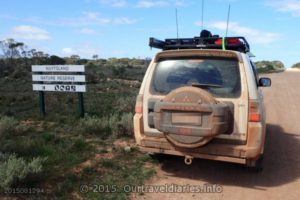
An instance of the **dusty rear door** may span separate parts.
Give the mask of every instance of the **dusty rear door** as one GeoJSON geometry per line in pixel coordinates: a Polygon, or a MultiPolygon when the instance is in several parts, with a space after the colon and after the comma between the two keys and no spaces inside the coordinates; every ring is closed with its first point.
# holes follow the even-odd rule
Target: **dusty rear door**
{"type": "MultiPolygon", "coordinates": [[[[218,133],[210,135],[206,135],[207,138],[216,138],[236,141],[240,143],[246,140],[248,104],[247,85],[242,63],[237,54],[233,52],[227,55],[213,54],[203,56],[203,52],[197,53],[193,50],[193,54],[182,56],[173,56],[169,53],[165,56],[160,56],[154,64],[152,71],[150,73],[151,80],[148,80],[145,86],[144,100],[143,104],[144,110],[144,126],[145,134],[149,136],[165,137],[172,136],[176,136],[176,142],[193,141],[191,137],[203,137],[203,134],[198,131],[198,135],[194,130],[204,130],[208,123],[213,123],[213,118],[206,118],[205,112],[199,112],[195,110],[189,109],[185,111],[178,109],[169,109],[163,116],[169,116],[168,126],[170,127],[167,131],[157,125],[157,115],[155,116],[155,109],[158,105],[167,100],[176,103],[173,99],[167,99],[169,94],[180,88],[189,87],[206,91],[216,102],[227,105],[226,114],[218,118],[223,118],[227,114],[227,122],[226,130],[219,129],[218,133]]],[[[181,106],[185,107],[192,102],[180,102],[181,106]]],[[[198,98],[202,102],[201,94],[198,98]]]]}

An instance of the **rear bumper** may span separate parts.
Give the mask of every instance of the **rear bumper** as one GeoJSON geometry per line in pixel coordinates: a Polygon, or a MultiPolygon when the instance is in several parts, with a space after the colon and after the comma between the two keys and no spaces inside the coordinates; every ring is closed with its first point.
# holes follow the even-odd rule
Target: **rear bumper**
{"type": "Polygon", "coordinates": [[[265,132],[263,127],[261,123],[248,123],[247,143],[243,145],[223,144],[211,142],[206,145],[201,147],[188,149],[184,148],[180,148],[173,145],[164,137],[152,137],[144,135],[143,130],[143,120],[141,114],[136,114],[134,117],[134,129],[136,141],[141,151],[152,153],[159,153],[182,156],[189,156],[197,158],[201,158],[215,160],[245,164],[247,160],[255,160],[259,158],[263,151],[265,132]]]}

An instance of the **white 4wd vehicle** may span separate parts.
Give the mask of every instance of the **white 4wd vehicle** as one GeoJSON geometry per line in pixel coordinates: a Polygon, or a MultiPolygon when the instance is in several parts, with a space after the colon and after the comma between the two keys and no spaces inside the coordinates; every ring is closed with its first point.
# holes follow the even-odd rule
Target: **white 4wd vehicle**
{"type": "Polygon", "coordinates": [[[153,59],[148,68],[137,97],[134,120],[134,130],[136,142],[141,150],[150,153],[158,153],[185,156],[185,164],[191,164],[193,158],[201,158],[245,164],[251,167],[258,167],[263,154],[266,126],[262,91],[258,88],[272,85],[269,78],[258,78],[255,68],[248,55],[249,51],[249,45],[244,37],[232,37],[220,38],[216,36],[209,37],[198,37],[182,39],[167,39],[163,41],[151,38],[149,46],[163,49],[153,59]]]}

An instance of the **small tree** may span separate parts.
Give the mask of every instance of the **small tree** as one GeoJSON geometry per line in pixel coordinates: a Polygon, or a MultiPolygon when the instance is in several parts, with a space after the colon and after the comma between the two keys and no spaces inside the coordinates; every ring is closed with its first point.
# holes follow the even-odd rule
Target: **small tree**
{"type": "Polygon", "coordinates": [[[92,56],[92,59],[96,60],[100,57],[96,54],[92,56]]]}
{"type": "Polygon", "coordinates": [[[51,55],[49,59],[50,59],[50,64],[53,65],[62,65],[66,63],[66,61],[62,58],[59,57],[55,55],[51,55]]]}
{"type": "Polygon", "coordinates": [[[6,58],[10,58],[10,59],[14,58],[18,58],[22,56],[22,52],[25,51],[26,46],[21,42],[17,42],[13,39],[5,39],[7,40],[0,41],[0,46],[2,50],[3,54],[6,58]]]}
{"type": "Polygon", "coordinates": [[[80,56],[78,55],[72,55],[69,57],[73,60],[79,60],[80,58],[80,56]]]}

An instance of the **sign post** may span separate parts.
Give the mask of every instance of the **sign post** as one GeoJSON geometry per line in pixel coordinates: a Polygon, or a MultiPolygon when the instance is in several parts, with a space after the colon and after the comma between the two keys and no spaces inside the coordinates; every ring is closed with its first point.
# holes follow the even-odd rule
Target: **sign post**
{"type": "Polygon", "coordinates": [[[84,103],[83,92],[86,92],[86,87],[85,83],[86,81],[84,72],[85,72],[85,65],[32,65],[32,71],[33,91],[39,91],[39,104],[41,113],[44,117],[46,113],[45,106],[45,98],[44,93],[45,91],[64,92],[74,92],[78,93],[78,109],[80,117],[84,117],[84,103]]]}
{"type": "Polygon", "coordinates": [[[40,111],[43,116],[47,115],[46,114],[45,109],[45,107],[44,92],[43,91],[39,91],[39,101],[40,111]]]}
{"type": "Polygon", "coordinates": [[[84,93],[80,92],[78,94],[78,103],[79,101],[78,105],[80,117],[84,117],[84,111],[85,113],[84,108],[84,101],[83,94],[84,93]]]}

